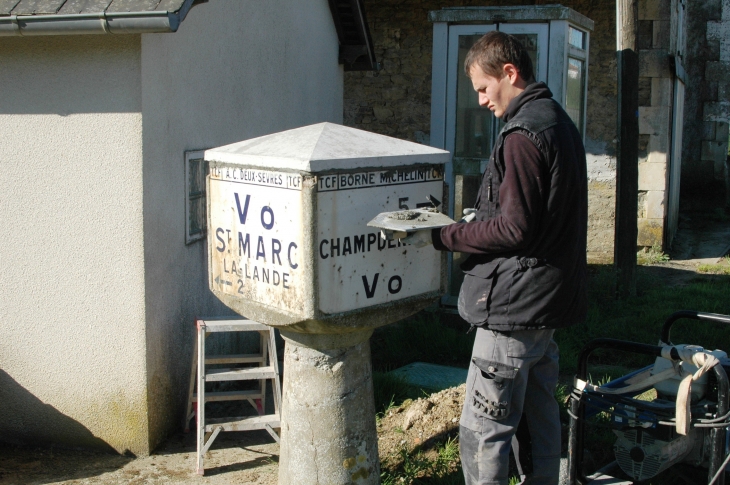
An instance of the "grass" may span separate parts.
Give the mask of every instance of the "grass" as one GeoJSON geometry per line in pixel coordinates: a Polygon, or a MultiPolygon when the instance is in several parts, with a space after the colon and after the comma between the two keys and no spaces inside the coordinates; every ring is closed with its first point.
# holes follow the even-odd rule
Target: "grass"
{"type": "Polygon", "coordinates": [[[376,415],[376,419],[382,418],[391,408],[396,407],[408,399],[415,399],[422,394],[421,390],[409,385],[402,377],[388,373],[373,371],[373,381],[376,415]]]}
{"type": "Polygon", "coordinates": [[[707,274],[726,275],[730,275],[730,255],[725,255],[719,262],[715,264],[704,264],[698,266],[697,272],[707,274]]]}
{"type": "Polygon", "coordinates": [[[645,247],[641,250],[637,252],[637,265],[649,265],[666,262],[670,260],[670,258],[667,254],[663,253],[660,246],[653,246],[649,248],[645,247]]]}
{"type": "MultiPolygon", "coordinates": [[[[653,344],[658,342],[664,321],[673,312],[686,309],[713,313],[730,314],[730,278],[723,276],[713,276],[699,277],[679,286],[671,286],[668,282],[671,272],[680,271],[666,268],[666,276],[650,271],[665,268],[637,268],[638,296],[625,300],[616,300],[614,296],[615,274],[612,267],[607,265],[591,265],[588,291],[589,295],[589,309],[586,323],[556,331],[555,338],[561,350],[561,373],[572,373],[576,371],[579,351],[592,339],[604,337],[653,344]]],[[[713,348],[730,349],[730,333],[726,326],[690,320],[680,320],[672,327],[671,338],[674,343],[691,343],[713,348]]],[[[591,362],[608,365],[620,363],[624,367],[637,367],[648,362],[637,356],[616,355],[616,352],[606,353],[597,352],[591,362]]]]}
{"type": "MultiPolygon", "coordinates": [[[[561,373],[566,381],[576,372],[579,352],[593,338],[606,337],[651,344],[658,343],[663,323],[672,312],[685,309],[730,315],[730,279],[726,273],[709,271],[680,285],[671,285],[674,269],[637,267],[637,296],[624,301],[615,299],[615,274],[611,265],[589,265],[589,309],[586,323],[556,331],[555,338],[560,347],[561,373]]],[[[388,371],[416,361],[463,367],[469,363],[475,333],[466,333],[467,327],[458,328],[442,324],[438,314],[423,312],[417,316],[377,330],[371,341],[377,411],[383,415],[390,407],[420,396],[422,391],[410,388],[399,379],[388,375],[388,371]]],[[[435,458],[418,449],[403,448],[399,453],[400,464],[383,464],[381,480],[384,485],[407,484],[462,484],[463,478],[458,459],[458,441],[454,439],[439,446],[435,458]]],[[[690,343],[730,351],[730,332],[727,326],[691,320],[680,320],[672,327],[671,338],[674,343],[690,343]]],[[[593,375],[601,381],[611,380],[650,363],[654,360],[636,355],[596,351],[591,356],[590,362],[593,375]]],[[[588,435],[588,445],[598,466],[612,456],[613,433],[596,429],[595,436],[588,435]]],[[[563,404],[570,389],[560,385],[555,394],[561,405],[561,418],[567,423],[567,413],[563,404]]],[[[647,251],[645,256],[655,262],[666,261],[666,256],[656,251],[647,251]]],[[[718,266],[730,266],[730,258],[725,258],[718,266]]],[[[598,421],[597,427],[606,425],[598,421]]]]}
{"type": "Polygon", "coordinates": [[[396,464],[385,469],[381,474],[381,485],[388,485],[434,484],[443,485],[455,485],[465,483],[459,464],[459,452],[458,439],[448,439],[437,447],[435,451],[435,457],[429,457],[419,448],[410,449],[405,443],[395,458],[396,464]]]}

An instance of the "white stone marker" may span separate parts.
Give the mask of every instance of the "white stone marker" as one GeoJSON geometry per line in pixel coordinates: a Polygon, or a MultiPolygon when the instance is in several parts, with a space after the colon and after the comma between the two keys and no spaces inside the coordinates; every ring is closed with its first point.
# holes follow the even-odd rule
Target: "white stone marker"
{"type": "Polygon", "coordinates": [[[374,328],[400,320],[434,302],[443,291],[442,255],[431,247],[419,248],[381,239],[377,231],[366,224],[379,213],[426,204],[430,195],[443,201],[443,165],[451,159],[447,151],[329,123],[320,123],[205,151],[205,159],[211,164],[207,188],[208,205],[209,285],[214,294],[233,310],[250,319],[279,328],[286,342],[284,370],[279,484],[379,484],[379,464],[372,389],[369,338],[374,328]]]}

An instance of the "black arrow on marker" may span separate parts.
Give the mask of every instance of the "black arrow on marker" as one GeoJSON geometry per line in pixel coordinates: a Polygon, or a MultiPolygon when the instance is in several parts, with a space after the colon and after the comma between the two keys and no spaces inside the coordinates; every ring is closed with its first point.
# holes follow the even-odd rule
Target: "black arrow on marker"
{"type": "Polygon", "coordinates": [[[230,286],[232,285],[232,282],[224,280],[221,279],[220,276],[217,276],[215,280],[214,280],[216,284],[220,285],[222,284],[230,286]]]}

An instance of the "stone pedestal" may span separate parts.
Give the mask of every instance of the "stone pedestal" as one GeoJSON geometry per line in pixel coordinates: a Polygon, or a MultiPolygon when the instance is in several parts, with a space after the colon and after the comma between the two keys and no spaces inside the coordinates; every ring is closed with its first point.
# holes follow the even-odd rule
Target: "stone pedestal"
{"type": "Polygon", "coordinates": [[[284,377],[279,478],[279,485],[300,484],[378,484],[380,475],[370,355],[369,339],[372,330],[340,336],[295,334],[290,332],[282,332],[286,342],[284,365],[284,377]]]}

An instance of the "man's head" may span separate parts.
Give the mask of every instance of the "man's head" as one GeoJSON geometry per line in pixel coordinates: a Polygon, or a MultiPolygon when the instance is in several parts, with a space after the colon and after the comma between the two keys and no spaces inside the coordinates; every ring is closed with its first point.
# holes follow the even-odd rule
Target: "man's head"
{"type": "Polygon", "coordinates": [[[494,31],[486,34],[473,45],[466,56],[464,68],[479,96],[479,104],[492,110],[497,117],[503,116],[509,102],[522,92],[527,85],[534,81],[533,68],[531,60],[527,52],[519,41],[512,36],[501,32],[494,31]]]}

